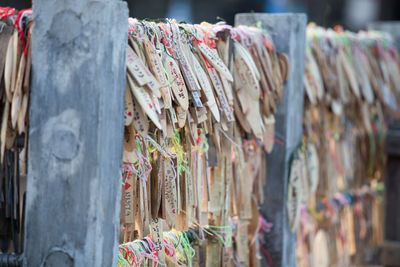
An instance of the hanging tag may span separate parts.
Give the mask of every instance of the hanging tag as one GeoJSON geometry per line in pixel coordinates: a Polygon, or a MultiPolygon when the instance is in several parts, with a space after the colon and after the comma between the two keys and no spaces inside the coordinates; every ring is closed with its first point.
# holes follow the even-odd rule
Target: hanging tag
{"type": "Polygon", "coordinates": [[[150,196],[151,208],[151,215],[152,219],[157,218],[159,214],[160,210],[162,193],[162,182],[164,178],[164,170],[161,162],[165,158],[157,153],[153,153],[157,155],[153,157],[153,159],[152,170],[150,174],[150,184],[151,192],[150,196]]]}
{"type": "Polygon", "coordinates": [[[224,76],[220,76],[221,80],[224,90],[225,93],[227,98],[228,104],[231,106],[233,106],[233,97],[232,86],[231,82],[228,81],[224,76]]]}
{"type": "MultiPolygon", "coordinates": [[[[5,65],[5,62],[7,54],[8,47],[10,39],[12,36],[13,28],[12,26],[4,25],[0,27],[2,27],[2,31],[0,33],[0,81],[3,77],[3,73],[5,65]]],[[[10,67],[12,66],[7,66],[10,67]]]]}
{"type": "MultiPolygon", "coordinates": [[[[239,76],[248,96],[257,101],[260,97],[260,89],[258,81],[255,74],[250,66],[250,63],[247,61],[245,56],[240,53],[241,49],[235,49],[235,63],[236,69],[239,76]]],[[[237,43],[235,43],[235,48],[236,48],[237,43]]]]}
{"type": "MultiPolygon", "coordinates": [[[[169,111],[170,119],[173,125],[174,125],[179,122],[178,121],[178,120],[176,116],[175,109],[173,108],[171,108],[167,111],[169,111]]],[[[175,127],[174,128],[175,130],[175,127]]]]}
{"type": "Polygon", "coordinates": [[[177,206],[177,197],[176,176],[176,172],[169,161],[165,160],[161,162],[164,164],[165,174],[165,178],[164,182],[165,186],[165,210],[164,214],[166,215],[166,221],[168,225],[172,228],[174,227],[176,222],[177,206]]]}
{"type": "Polygon", "coordinates": [[[202,107],[204,108],[193,108],[189,109],[190,111],[190,113],[194,120],[196,124],[200,124],[208,119],[207,115],[207,111],[206,108],[202,107]]]}
{"type": "Polygon", "coordinates": [[[181,49],[181,45],[186,45],[182,43],[180,39],[180,34],[177,23],[171,23],[171,29],[173,33],[175,45],[174,48],[176,57],[178,58],[179,62],[182,72],[183,76],[184,76],[189,89],[193,91],[197,91],[201,89],[198,83],[191,67],[188,62],[188,61],[183,52],[181,49]]]}
{"type": "Polygon", "coordinates": [[[231,109],[226,98],[225,93],[220,80],[217,73],[214,69],[207,69],[209,74],[215,90],[218,96],[221,107],[225,114],[228,121],[230,122],[234,121],[234,117],[231,109]]]}
{"type": "Polygon", "coordinates": [[[283,82],[287,82],[289,78],[290,69],[290,65],[288,56],[284,53],[280,53],[278,56],[279,60],[279,62],[281,69],[282,76],[283,82]]]}
{"type": "Polygon", "coordinates": [[[23,88],[24,93],[27,94],[29,90],[31,81],[30,74],[31,76],[31,35],[32,27],[33,23],[30,23],[27,30],[26,31],[28,35],[27,40],[27,46],[26,44],[27,50],[27,59],[24,77],[23,88]]]}
{"type": "Polygon", "coordinates": [[[309,179],[310,187],[310,192],[313,193],[317,190],[318,183],[319,179],[319,160],[316,148],[315,148],[314,144],[308,142],[307,147],[307,167],[309,179]]]}
{"type": "Polygon", "coordinates": [[[136,54],[130,46],[128,44],[126,53],[127,57],[126,62],[127,60],[127,67],[128,71],[135,79],[139,86],[143,86],[151,81],[152,81],[153,76],[147,68],[142,61],[136,54]]]}
{"type": "Polygon", "coordinates": [[[5,105],[3,111],[2,121],[1,126],[1,133],[0,131],[1,137],[1,160],[1,164],[3,164],[4,160],[5,151],[6,145],[7,132],[8,126],[8,121],[10,110],[10,102],[9,104],[7,100],[4,104],[5,105]]]}
{"type": "Polygon", "coordinates": [[[260,111],[260,102],[257,100],[252,99],[248,97],[248,95],[245,90],[241,90],[239,91],[238,92],[238,96],[240,101],[243,108],[246,119],[250,126],[253,133],[256,137],[258,139],[262,141],[263,139],[264,127],[262,117],[260,111]]]}
{"type": "Polygon", "coordinates": [[[133,120],[132,125],[134,128],[139,134],[141,136],[144,138],[147,136],[149,128],[149,122],[147,117],[146,114],[145,114],[137,101],[133,98],[132,101],[133,120]]]}
{"type": "Polygon", "coordinates": [[[164,58],[164,66],[169,78],[171,88],[176,100],[181,107],[185,110],[187,110],[189,105],[188,92],[186,88],[184,80],[180,72],[179,68],[174,59],[168,56],[164,58]]]}
{"type": "Polygon", "coordinates": [[[18,134],[23,134],[21,133],[25,132],[25,128],[26,116],[28,107],[29,97],[29,92],[25,93],[24,93],[17,121],[17,124],[18,134]]]}
{"type": "Polygon", "coordinates": [[[206,255],[207,255],[206,260],[206,265],[204,265],[208,267],[215,266],[221,266],[222,254],[222,246],[219,241],[215,238],[210,239],[212,240],[207,240],[206,255]]]}
{"type": "Polygon", "coordinates": [[[136,211],[136,204],[135,206],[136,200],[136,182],[134,176],[135,175],[131,172],[127,174],[127,179],[125,183],[124,192],[124,199],[125,203],[124,207],[125,215],[124,213],[125,219],[125,223],[128,224],[133,224],[135,220],[134,218],[136,211]]]}
{"type": "Polygon", "coordinates": [[[343,50],[339,50],[339,56],[341,60],[343,69],[345,74],[350,84],[350,86],[354,94],[357,98],[360,98],[360,91],[356,77],[354,71],[354,69],[350,62],[346,57],[345,53],[343,50]]]}
{"type": "Polygon", "coordinates": [[[238,99],[238,97],[236,93],[232,96],[234,96],[234,104],[233,108],[236,116],[235,117],[239,123],[242,128],[246,133],[250,133],[251,132],[251,128],[250,125],[245,117],[244,113],[243,115],[243,110],[238,99]]]}
{"type": "Polygon", "coordinates": [[[200,90],[200,87],[189,64],[188,64],[187,60],[185,56],[180,49],[180,48],[177,47],[175,50],[176,52],[177,57],[178,57],[182,72],[183,76],[184,76],[188,86],[191,91],[196,91],[200,90]]]}
{"type": "Polygon", "coordinates": [[[16,127],[17,120],[20,109],[23,96],[22,86],[23,80],[23,76],[25,71],[26,59],[24,55],[22,54],[20,58],[18,69],[15,86],[14,93],[12,98],[11,113],[11,120],[12,128],[15,129],[16,127]]]}
{"type": "Polygon", "coordinates": [[[124,135],[124,141],[123,148],[124,146],[123,157],[123,162],[132,164],[136,163],[138,159],[135,151],[134,150],[136,146],[135,139],[135,133],[133,128],[131,124],[130,126],[126,127],[125,126],[124,135]]]}
{"type": "Polygon", "coordinates": [[[191,91],[190,93],[192,97],[193,103],[194,106],[197,107],[203,107],[203,105],[200,99],[200,97],[199,93],[195,91],[191,91]]]}
{"type": "Polygon", "coordinates": [[[150,118],[157,128],[161,129],[161,125],[153,103],[149,94],[146,90],[139,86],[136,86],[134,82],[130,77],[128,74],[128,83],[131,90],[133,94],[137,101],[145,112],[149,118],[150,118]]]}
{"type": "Polygon", "coordinates": [[[168,83],[166,78],[165,75],[163,66],[160,57],[154,47],[152,43],[146,38],[144,38],[144,45],[149,64],[151,70],[159,82],[160,83],[160,87],[168,87],[168,83]]]}
{"type": "Polygon", "coordinates": [[[301,195],[302,195],[301,188],[301,163],[298,159],[294,159],[291,165],[289,181],[287,207],[288,219],[288,223],[290,228],[292,232],[296,232],[300,216],[301,195]]]}
{"type": "Polygon", "coordinates": [[[178,126],[179,128],[183,128],[184,127],[186,123],[187,115],[188,112],[179,106],[177,106],[176,109],[176,114],[178,122],[178,126]]]}
{"type": "Polygon", "coordinates": [[[198,79],[200,85],[207,99],[207,105],[216,121],[219,122],[220,120],[220,115],[218,107],[216,103],[215,97],[208,77],[204,70],[198,61],[195,55],[192,54],[193,62],[194,69],[198,79]]]}
{"type": "Polygon", "coordinates": [[[314,250],[312,254],[313,254],[313,260],[314,266],[327,267],[331,265],[330,260],[330,255],[329,251],[328,238],[326,233],[323,229],[319,229],[314,238],[313,242],[313,246],[314,250]]]}
{"type": "Polygon", "coordinates": [[[134,114],[133,113],[133,102],[131,92],[128,85],[126,87],[125,98],[125,102],[124,121],[124,125],[127,126],[131,124],[132,123],[134,114]]]}
{"type": "MultiPolygon", "coordinates": [[[[193,182],[193,178],[190,172],[185,172],[186,176],[186,192],[187,190],[186,197],[186,208],[188,215],[191,215],[191,211],[194,207],[195,202],[194,201],[194,197],[193,182]]],[[[191,219],[190,217],[188,216],[189,218],[187,219],[191,219]]]]}
{"type": "Polygon", "coordinates": [[[197,45],[202,54],[206,57],[209,62],[219,73],[225,77],[228,81],[233,82],[233,77],[229,70],[218,55],[218,53],[203,43],[202,43],[197,44],[197,45]]]}
{"type": "Polygon", "coordinates": [[[208,159],[207,164],[208,167],[216,167],[219,165],[218,156],[218,152],[215,144],[214,139],[212,135],[208,135],[207,137],[208,145],[209,143],[209,148],[207,152],[208,157],[206,158],[208,159]]]}
{"type": "Polygon", "coordinates": [[[237,229],[236,241],[237,246],[236,249],[239,262],[245,265],[247,265],[247,261],[249,252],[248,239],[248,224],[247,220],[243,220],[241,218],[238,222],[237,229]]]}
{"type": "Polygon", "coordinates": [[[264,147],[265,151],[269,154],[271,153],[275,143],[275,117],[272,115],[268,116],[270,117],[264,117],[264,122],[265,128],[263,142],[264,147]]]}
{"type": "Polygon", "coordinates": [[[152,220],[150,229],[152,240],[158,253],[158,259],[162,265],[165,263],[165,252],[163,235],[162,228],[162,222],[159,218],[155,218],[157,219],[152,220]]]}
{"type": "Polygon", "coordinates": [[[239,180],[240,178],[240,201],[241,205],[240,214],[240,219],[250,219],[252,218],[252,214],[251,203],[252,198],[251,192],[252,194],[252,188],[254,177],[252,177],[249,164],[245,164],[241,170],[239,180]]]}
{"type": "Polygon", "coordinates": [[[11,104],[12,100],[12,93],[15,85],[16,73],[18,64],[17,60],[18,60],[17,56],[18,42],[18,33],[19,32],[15,31],[12,36],[9,40],[7,50],[5,61],[4,76],[5,86],[5,90],[7,98],[7,99],[11,104]]]}

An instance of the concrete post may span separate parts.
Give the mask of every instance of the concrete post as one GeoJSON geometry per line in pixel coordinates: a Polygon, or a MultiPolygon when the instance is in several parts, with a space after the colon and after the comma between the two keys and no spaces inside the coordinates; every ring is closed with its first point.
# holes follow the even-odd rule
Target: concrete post
{"type": "MultiPolygon", "coordinates": [[[[274,266],[296,266],[296,235],[289,230],[287,218],[287,206],[286,208],[288,186],[289,172],[291,157],[301,143],[302,139],[302,128],[304,93],[303,83],[305,54],[305,32],[307,19],[305,14],[271,14],[249,13],[247,14],[238,14],[235,18],[235,25],[255,25],[260,22],[263,29],[266,29],[271,36],[278,52],[284,52],[289,56],[290,66],[290,70],[289,81],[285,84],[283,102],[279,107],[275,116],[276,120],[275,131],[276,137],[284,141],[284,145],[275,144],[273,151],[267,158],[267,183],[264,189],[265,198],[264,204],[261,208],[261,213],[265,215],[268,221],[271,221],[274,225],[271,233],[268,234],[266,249],[271,255],[274,266]]],[[[269,266],[265,258],[264,258],[261,266],[269,266]]]]}
{"type": "MultiPolygon", "coordinates": [[[[400,125],[400,121],[396,120],[389,128],[386,141],[387,163],[387,175],[385,183],[386,193],[386,200],[385,233],[385,241],[383,245],[382,256],[382,264],[397,266],[400,262],[400,214],[392,211],[398,210],[400,203],[400,125]]],[[[395,21],[385,22],[384,21],[371,23],[368,27],[369,29],[378,30],[390,33],[394,39],[396,43],[397,50],[400,51],[400,21],[395,21]]]]}
{"type": "Polygon", "coordinates": [[[128,11],[125,3],[119,0],[100,0],[96,1],[82,0],[35,0],[33,6],[35,23],[32,40],[32,85],[30,101],[27,201],[25,231],[24,266],[115,266],[117,262],[121,182],[121,172],[123,141],[123,117],[126,70],[125,54],[127,41],[128,11]]]}

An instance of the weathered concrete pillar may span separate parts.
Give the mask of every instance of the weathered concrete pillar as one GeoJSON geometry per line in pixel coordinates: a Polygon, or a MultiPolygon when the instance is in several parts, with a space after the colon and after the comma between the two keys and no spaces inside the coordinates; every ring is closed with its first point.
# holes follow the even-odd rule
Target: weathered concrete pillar
{"type": "MultiPolygon", "coordinates": [[[[296,266],[296,238],[295,234],[291,232],[288,226],[286,206],[290,163],[291,157],[302,141],[302,124],[304,93],[303,83],[305,54],[305,32],[307,19],[305,14],[271,14],[249,13],[247,14],[238,14],[235,18],[235,25],[255,25],[260,22],[263,29],[266,29],[271,36],[278,52],[284,52],[289,56],[290,64],[290,68],[289,81],[285,84],[283,103],[279,106],[276,116],[275,134],[278,139],[284,140],[284,145],[275,144],[274,149],[267,159],[267,181],[264,191],[265,196],[264,204],[261,208],[261,212],[266,216],[267,220],[274,224],[272,232],[268,234],[266,249],[271,255],[274,266],[296,266]]],[[[264,257],[262,266],[269,266],[264,257]]]]}
{"type": "MultiPolygon", "coordinates": [[[[400,204],[400,121],[395,121],[389,128],[386,141],[387,163],[387,175],[385,183],[386,193],[386,200],[385,233],[385,241],[383,245],[382,256],[382,264],[397,266],[400,264],[400,216],[399,212],[392,212],[397,211],[400,204]]],[[[371,29],[378,30],[390,33],[393,37],[396,43],[396,47],[400,52],[400,21],[393,21],[389,22],[375,22],[370,24],[368,28],[371,29]]]]}
{"type": "Polygon", "coordinates": [[[32,87],[30,101],[27,202],[26,214],[24,264],[30,266],[115,266],[117,262],[120,202],[121,173],[123,136],[123,116],[126,75],[125,53],[127,40],[128,11],[125,3],[119,0],[100,0],[96,1],[82,0],[33,0],[34,24],[32,43],[32,87]]]}

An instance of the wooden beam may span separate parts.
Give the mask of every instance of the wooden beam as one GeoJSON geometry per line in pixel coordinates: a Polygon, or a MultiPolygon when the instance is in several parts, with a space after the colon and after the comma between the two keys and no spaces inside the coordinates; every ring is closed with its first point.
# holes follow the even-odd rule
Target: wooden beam
{"type": "MultiPolygon", "coordinates": [[[[289,79],[285,86],[283,102],[280,104],[276,116],[275,137],[283,141],[284,145],[275,144],[273,151],[267,158],[267,181],[264,191],[265,196],[264,204],[261,208],[261,212],[267,219],[273,223],[272,231],[266,235],[266,243],[264,246],[272,258],[273,266],[296,266],[296,235],[289,230],[287,218],[287,207],[286,207],[288,187],[289,172],[291,157],[301,143],[302,139],[302,129],[304,94],[303,82],[305,55],[305,42],[306,38],[305,33],[307,19],[305,14],[274,14],[248,13],[246,14],[238,14],[235,18],[235,25],[256,25],[260,23],[261,27],[266,30],[271,36],[278,52],[284,52],[289,56],[290,66],[290,70],[289,79]]],[[[265,256],[263,258],[262,266],[269,266],[265,256]]]]}
{"type": "Polygon", "coordinates": [[[35,22],[32,40],[32,87],[30,100],[27,203],[26,214],[24,264],[30,266],[115,266],[117,261],[121,186],[121,172],[123,141],[123,117],[126,70],[125,53],[127,41],[128,11],[125,3],[118,0],[100,0],[96,1],[82,0],[65,1],[61,0],[35,0],[33,5],[35,22]]]}

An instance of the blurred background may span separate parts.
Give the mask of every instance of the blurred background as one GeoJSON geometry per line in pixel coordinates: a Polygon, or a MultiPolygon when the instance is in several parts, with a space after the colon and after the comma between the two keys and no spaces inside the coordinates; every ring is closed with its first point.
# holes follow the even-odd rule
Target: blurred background
{"type": "MultiPolygon", "coordinates": [[[[309,21],[316,22],[319,26],[332,27],[338,24],[342,25],[347,29],[354,30],[365,29],[368,22],[380,20],[400,20],[400,0],[144,0],[125,0],[128,4],[130,12],[130,16],[142,19],[147,18],[154,19],[167,17],[194,23],[199,23],[203,21],[214,23],[220,20],[226,21],[227,23],[232,24],[236,13],[247,12],[266,12],[270,13],[285,12],[303,12],[307,13],[309,21]]],[[[32,0],[0,0],[0,6],[10,6],[19,9],[27,8],[31,7],[32,0]]]]}

